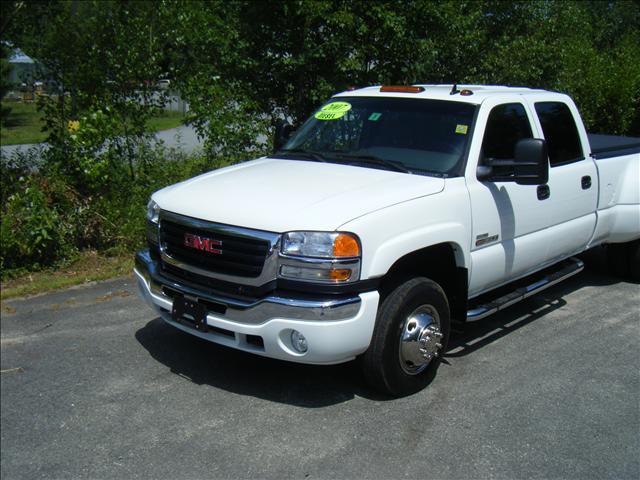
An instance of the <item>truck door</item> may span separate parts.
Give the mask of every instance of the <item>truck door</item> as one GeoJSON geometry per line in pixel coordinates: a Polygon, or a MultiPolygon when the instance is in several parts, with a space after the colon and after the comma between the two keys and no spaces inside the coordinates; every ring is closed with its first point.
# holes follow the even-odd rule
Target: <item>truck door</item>
{"type": "Polygon", "coordinates": [[[590,156],[590,151],[582,147],[589,144],[582,123],[575,120],[580,118],[577,109],[568,98],[567,104],[556,97],[536,96],[529,100],[531,110],[535,110],[537,126],[547,143],[550,166],[548,187],[549,197],[546,202],[552,207],[552,212],[548,256],[550,261],[560,260],[583,250],[594,232],[598,197],[598,174],[595,162],[590,156]]]}
{"type": "MultiPolygon", "coordinates": [[[[482,165],[485,158],[504,159],[513,159],[515,144],[522,138],[540,138],[532,113],[520,96],[514,96],[509,100],[503,96],[499,99],[487,99],[483,104],[477,119],[471,147],[466,177],[472,212],[471,267],[469,282],[469,296],[473,297],[485,291],[536,270],[547,261],[550,239],[546,233],[554,216],[554,206],[544,194],[544,188],[507,182],[486,180],[479,181],[476,174],[476,165],[482,165]]],[[[509,167],[500,167],[506,170],[497,173],[507,176],[509,167]]]]}

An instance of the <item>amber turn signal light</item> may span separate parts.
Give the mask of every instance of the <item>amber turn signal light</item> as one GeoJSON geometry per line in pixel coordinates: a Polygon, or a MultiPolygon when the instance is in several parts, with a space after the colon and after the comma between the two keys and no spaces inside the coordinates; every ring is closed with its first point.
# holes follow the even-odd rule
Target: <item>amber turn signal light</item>
{"type": "Polygon", "coordinates": [[[348,281],[351,275],[351,270],[349,269],[334,269],[329,272],[329,278],[334,281],[348,281]]]}
{"type": "Polygon", "coordinates": [[[357,239],[353,236],[348,234],[341,233],[334,239],[333,254],[334,257],[356,257],[360,255],[360,247],[357,239]]]}

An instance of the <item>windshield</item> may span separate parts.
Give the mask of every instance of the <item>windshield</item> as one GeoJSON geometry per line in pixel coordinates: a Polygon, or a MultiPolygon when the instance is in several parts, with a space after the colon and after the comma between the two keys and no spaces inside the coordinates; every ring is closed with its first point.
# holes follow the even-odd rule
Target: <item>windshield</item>
{"type": "Polygon", "coordinates": [[[457,170],[465,151],[475,110],[473,105],[459,102],[421,99],[360,97],[354,98],[339,97],[330,100],[311,116],[284,146],[283,151],[310,153],[327,161],[336,161],[383,168],[396,165],[396,170],[412,173],[451,174],[457,170]]]}

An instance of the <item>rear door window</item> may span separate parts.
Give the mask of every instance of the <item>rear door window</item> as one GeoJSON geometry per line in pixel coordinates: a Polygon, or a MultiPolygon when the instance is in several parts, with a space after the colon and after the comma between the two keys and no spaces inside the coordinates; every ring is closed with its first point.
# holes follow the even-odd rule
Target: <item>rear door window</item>
{"type": "Polygon", "coordinates": [[[549,158],[551,167],[562,165],[578,161],[584,159],[584,154],[582,150],[579,134],[575,121],[568,106],[561,102],[536,102],[535,109],[539,119],[548,148],[549,158]]]}

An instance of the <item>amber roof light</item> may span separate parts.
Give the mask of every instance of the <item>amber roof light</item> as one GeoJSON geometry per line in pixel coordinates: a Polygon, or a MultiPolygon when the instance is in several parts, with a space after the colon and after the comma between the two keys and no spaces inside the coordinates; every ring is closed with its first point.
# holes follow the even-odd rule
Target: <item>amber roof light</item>
{"type": "Polygon", "coordinates": [[[392,85],[388,86],[383,86],[380,88],[380,92],[395,93],[419,93],[425,91],[424,87],[418,86],[395,86],[392,85]]]}

